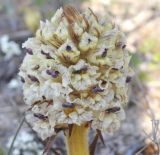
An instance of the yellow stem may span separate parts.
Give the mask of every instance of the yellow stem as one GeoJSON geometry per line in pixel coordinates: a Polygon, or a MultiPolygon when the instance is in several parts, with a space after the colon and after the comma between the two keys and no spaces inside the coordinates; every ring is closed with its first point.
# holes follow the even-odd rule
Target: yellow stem
{"type": "Polygon", "coordinates": [[[88,138],[88,126],[84,125],[79,126],[77,125],[73,125],[71,134],[69,137],[69,133],[66,137],[67,148],[68,154],[69,155],[89,155],[89,151],[88,138]]]}

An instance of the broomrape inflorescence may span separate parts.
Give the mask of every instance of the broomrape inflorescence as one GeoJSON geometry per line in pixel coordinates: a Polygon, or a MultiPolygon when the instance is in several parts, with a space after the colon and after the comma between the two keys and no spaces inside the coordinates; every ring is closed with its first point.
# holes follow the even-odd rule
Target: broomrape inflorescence
{"type": "Polygon", "coordinates": [[[115,24],[104,18],[96,16],[90,8],[85,13],[80,13],[70,6],[66,6],[66,7],[58,9],[51,21],[41,22],[39,27],[34,38],[29,38],[23,45],[27,53],[21,66],[19,74],[22,78],[25,102],[31,107],[26,116],[27,120],[32,124],[34,130],[44,139],[53,135],[56,134],[57,129],[67,129],[69,124],[76,124],[80,126],[88,123],[93,128],[112,133],[119,128],[120,122],[125,118],[124,107],[128,100],[127,89],[128,91],[128,83],[130,80],[132,75],[132,71],[129,66],[130,57],[129,53],[125,48],[125,39],[124,35],[115,24]]]}

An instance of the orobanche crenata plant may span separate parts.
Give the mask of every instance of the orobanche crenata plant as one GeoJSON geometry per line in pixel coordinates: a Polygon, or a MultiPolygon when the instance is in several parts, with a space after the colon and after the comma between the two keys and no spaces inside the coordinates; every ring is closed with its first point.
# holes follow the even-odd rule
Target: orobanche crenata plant
{"type": "Polygon", "coordinates": [[[26,113],[26,120],[31,124],[33,128],[43,140],[56,134],[60,131],[64,131],[66,138],[67,149],[69,155],[89,155],[89,150],[87,137],[89,129],[92,128],[100,132],[113,133],[120,127],[120,122],[125,118],[124,107],[128,101],[128,84],[131,79],[132,71],[129,65],[130,57],[129,52],[125,49],[126,45],[124,35],[115,24],[112,23],[108,18],[96,16],[91,9],[87,9],[84,13],[80,13],[74,8],[70,6],[66,6],[63,8],[58,9],[54,16],[48,21],[40,23],[40,28],[36,31],[36,36],[27,40],[23,45],[27,53],[20,68],[20,72],[19,74],[23,83],[24,98],[25,102],[29,107],[29,109],[26,113]]]}

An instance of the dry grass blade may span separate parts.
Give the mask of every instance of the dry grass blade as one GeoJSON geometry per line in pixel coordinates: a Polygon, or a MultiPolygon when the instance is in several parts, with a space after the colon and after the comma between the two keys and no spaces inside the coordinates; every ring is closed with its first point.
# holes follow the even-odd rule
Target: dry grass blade
{"type": "Polygon", "coordinates": [[[85,30],[88,31],[89,30],[89,26],[90,26],[88,21],[84,15],[83,14],[83,19],[86,25],[86,26],[85,30]]]}
{"type": "Polygon", "coordinates": [[[105,144],[102,134],[100,130],[97,130],[97,134],[104,146],[105,146],[105,144]]]}
{"type": "Polygon", "coordinates": [[[100,130],[96,130],[97,132],[95,136],[93,141],[92,142],[90,146],[90,155],[94,155],[96,148],[97,143],[99,138],[100,138],[100,139],[104,146],[105,146],[105,143],[102,135],[100,130]]]}
{"type": "MultiPolygon", "coordinates": [[[[146,110],[147,108],[147,113],[150,118],[151,118],[152,124],[152,131],[149,138],[157,147],[158,151],[157,155],[159,155],[160,153],[160,144],[159,140],[160,142],[159,131],[159,120],[157,120],[154,112],[151,107],[147,94],[146,90],[144,86],[141,82],[137,76],[136,75],[135,79],[138,85],[139,89],[142,93],[143,100],[145,104],[144,103],[146,110]]],[[[148,134],[146,134],[147,136],[148,138],[148,134]]]]}
{"type": "Polygon", "coordinates": [[[135,155],[138,155],[149,146],[147,145],[143,147],[137,152],[136,153],[135,155]]]}
{"type": "Polygon", "coordinates": [[[98,23],[98,18],[92,10],[92,9],[89,8],[90,11],[95,18],[98,23]]]}
{"type": "MultiPolygon", "coordinates": [[[[48,138],[47,143],[44,149],[43,154],[43,155],[48,154],[51,149],[53,140],[55,139],[55,136],[52,136],[48,138]]],[[[57,155],[59,154],[54,150],[54,151],[56,154],[57,155]]]]}
{"type": "Polygon", "coordinates": [[[93,29],[96,31],[98,39],[100,37],[100,33],[98,29],[96,28],[93,29]]]}
{"type": "MultiPolygon", "coordinates": [[[[46,146],[47,146],[44,141],[43,142],[41,138],[39,138],[39,137],[35,131],[33,130],[31,125],[25,120],[25,122],[29,127],[35,135],[38,141],[41,142],[41,143],[45,148],[46,149],[45,145],[46,146]]],[[[43,154],[45,153],[45,154],[49,153],[49,150],[51,150],[51,152],[52,152],[56,155],[62,155],[56,151],[54,147],[53,149],[51,145],[49,146],[51,146],[47,152],[46,153],[44,149],[43,154]]],[[[57,131],[57,133],[61,131],[63,129],[61,129],[57,131]]],[[[50,142],[54,142],[53,141],[55,137],[53,137],[53,140],[50,142]]],[[[60,149],[59,148],[59,150],[60,150],[60,149]]]]}
{"type": "Polygon", "coordinates": [[[11,155],[12,154],[12,150],[14,146],[14,142],[15,142],[19,132],[25,120],[25,116],[23,116],[22,121],[21,121],[19,126],[12,141],[11,145],[8,152],[8,155],[11,155]]]}
{"type": "Polygon", "coordinates": [[[93,141],[92,142],[90,146],[90,155],[94,155],[96,148],[96,147],[98,140],[99,136],[100,135],[96,134],[93,141]]]}

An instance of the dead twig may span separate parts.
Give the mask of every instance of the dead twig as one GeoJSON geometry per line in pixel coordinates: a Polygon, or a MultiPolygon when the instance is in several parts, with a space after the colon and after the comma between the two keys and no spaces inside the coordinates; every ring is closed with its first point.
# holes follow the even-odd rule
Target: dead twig
{"type": "Polygon", "coordinates": [[[14,146],[14,142],[15,142],[19,132],[25,120],[25,116],[23,116],[22,121],[21,121],[17,130],[15,134],[10,147],[8,153],[8,155],[11,155],[12,154],[12,150],[14,146]]]}
{"type": "Polygon", "coordinates": [[[56,155],[61,155],[54,149],[56,148],[52,148],[51,144],[55,137],[53,137],[47,141],[47,145],[41,138],[38,137],[37,133],[33,130],[31,125],[25,120],[25,122],[36,136],[37,140],[43,145],[45,149],[44,148],[43,155],[45,153],[46,154],[50,153],[48,152],[50,151],[56,155]]]}
{"type": "Polygon", "coordinates": [[[150,108],[150,103],[147,95],[145,89],[144,89],[142,84],[138,77],[136,77],[136,81],[139,87],[140,91],[142,94],[143,99],[145,103],[145,105],[147,109],[148,114],[151,119],[152,123],[152,132],[149,134],[147,134],[144,130],[144,132],[149,138],[156,146],[158,151],[157,150],[157,155],[160,155],[160,134],[159,136],[160,128],[160,120],[157,120],[155,116],[155,114],[151,107],[150,108]]]}

